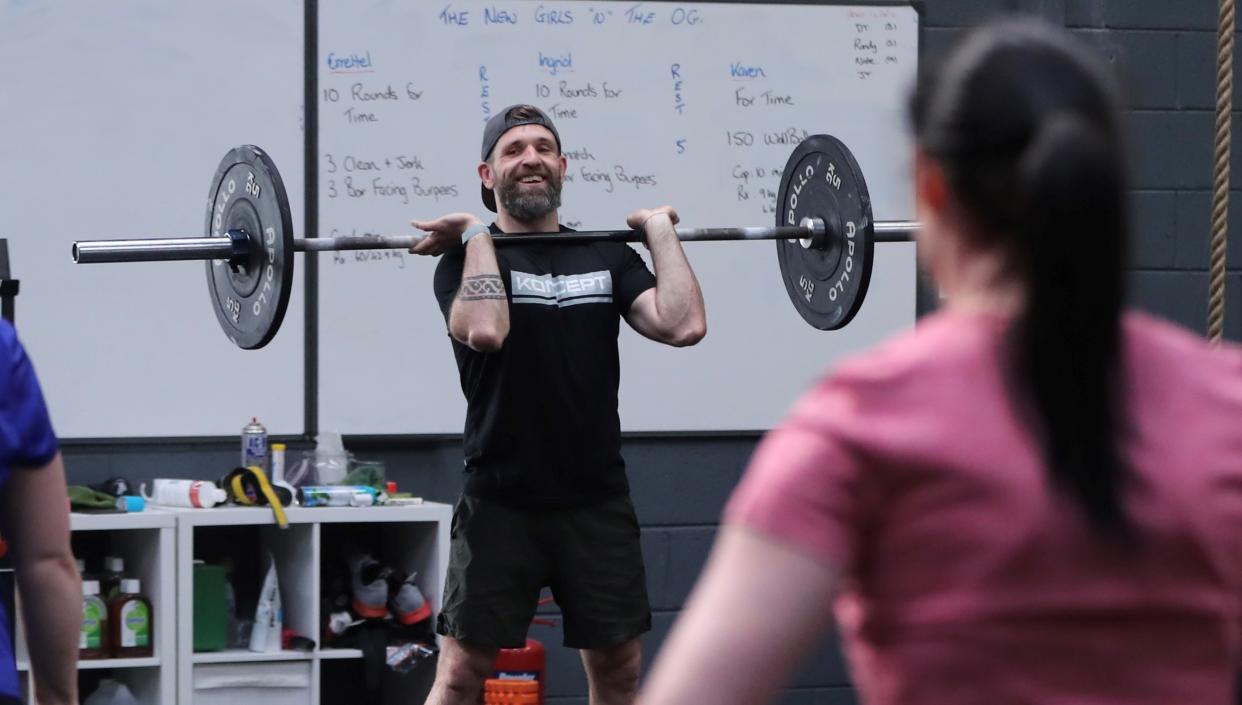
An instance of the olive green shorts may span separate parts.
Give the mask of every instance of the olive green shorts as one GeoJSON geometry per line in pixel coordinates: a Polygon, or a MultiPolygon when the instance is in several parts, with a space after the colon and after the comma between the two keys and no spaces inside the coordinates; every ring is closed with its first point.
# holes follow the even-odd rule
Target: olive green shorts
{"type": "Polygon", "coordinates": [[[548,510],[521,510],[464,494],[457,503],[452,520],[450,556],[442,610],[437,621],[437,632],[472,645],[511,648],[523,647],[543,587],[548,585],[563,615],[564,646],[581,649],[606,648],[629,640],[651,629],[651,616],[640,544],[640,530],[631,500],[627,495],[582,507],[548,510]]]}

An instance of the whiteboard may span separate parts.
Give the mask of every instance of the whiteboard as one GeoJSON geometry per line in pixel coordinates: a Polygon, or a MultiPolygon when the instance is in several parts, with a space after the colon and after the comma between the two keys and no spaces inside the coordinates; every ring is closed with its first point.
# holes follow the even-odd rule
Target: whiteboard
{"type": "Polygon", "coordinates": [[[227,340],[214,316],[202,262],[73,265],[70,252],[73,240],[203,236],[208,188],[220,159],[234,146],[250,142],[266,149],[281,170],[297,225],[302,219],[304,196],[304,137],[301,130],[304,65],[302,0],[216,0],[212,2],[9,0],[0,4],[0,212],[0,236],[8,239],[13,277],[22,283],[16,306],[16,325],[39,374],[57,432],[63,437],[134,437],[235,435],[255,415],[274,433],[303,432],[304,316],[299,276],[283,327],[272,344],[258,352],[240,351],[227,340]]]}
{"type": "MultiPolygon", "coordinates": [[[[396,2],[385,0],[322,0],[319,4],[319,209],[322,236],[411,232],[407,222],[465,209],[491,221],[479,199],[476,169],[483,123],[511,103],[530,102],[546,110],[556,123],[570,167],[560,212],[563,223],[580,230],[618,229],[633,209],[668,203],[678,208],[684,227],[772,225],[780,171],[799,140],[814,133],[833,133],[851,147],[867,179],[877,220],[906,220],[914,214],[904,102],[916,72],[919,16],[911,7],[607,2],[396,2]]],[[[915,259],[912,243],[878,246],[870,292],[858,317],[843,331],[821,332],[803,322],[786,296],[773,243],[689,243],[684,248],[705,292],[709,335],[695,347],[677,350],[648,341],[622,326],[620,412],[625,431],[717,431],[766,429],[778,422],[793,400],[830,364],[914,323],[915,259]]],[[[445,324],[431,292],[435,260],[392,251],[321,256],[319,417],[322,429],[368,434],[461,433],[465,404],[445,324]]]]}

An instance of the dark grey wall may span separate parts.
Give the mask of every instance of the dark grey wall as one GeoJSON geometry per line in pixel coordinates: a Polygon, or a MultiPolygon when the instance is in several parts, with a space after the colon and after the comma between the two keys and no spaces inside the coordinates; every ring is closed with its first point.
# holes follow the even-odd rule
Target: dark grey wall
{"type": "MultiPolygon", "coordinates": [[[[1132,249],[1131,298],[1135,304],[1200,332],[1206,330],[1215,85],[1217,2],[1208,0],[930,0],[926,3],[924,57],[939,50],[966,29],[1000,12],[1031,11],[1064,26],[1093,46],[1120,70],[1128,93],[1127,119],[1133,167],[1134,239],[1132,249]]],[[[1239,267],[1242,226],[1239,193],[1240,150],[1234,148],[1231,163],[1234,190],[1230,193],[1229,242],[1232,252],[1227,283],[1225,336],[1234,340],[1242,338],[1242,271],[1239,267]]],[[[1238,115],[1239,97],[1234,96],[1233,129],[1241,138],[1238,115]]]]}
{"type": "MultiPolygon", "coordinates": [[[[999,12],[1035,12],[1068,27],[1096,47],[1127,76],[1129,96],[1127,116],[1133,145],[1135,234],[1131,293],[1135,304],[1201,332],[1205,329],[1215,66],[1216,2],[1203,0],[930,0],[925,5],[924,52],[936,52],[964,30],[999,12]]],[[[643,523],[649,587],[656,614],[656,629],[645,641],[646,654],[655,654],[705,559],[722,505],[750,457],[756,436],[694,436],[627,438],[624,451],[630,470],[635,501],[643,523]]],[[[68,443],[65,451],[71,482],[88,483],[121,474],[137,481],[157,476],[213,478],[236,463],[237,443],[233,440],[149,443],[68,443]]],[[[433,500],[452,502],[460,488],[461,441],[346,439],[348,447],[361,458],[385,460],[389,475],[403,488],[433,500]]],[[[782,702],[792,705],[832,705],[855,702],[831,637],[819,647],[782,702]]],[[[559,647],[561,636],[557,628],[536,627],[531,634],[549,646],[549,699],[565,705],[585,703],[586,684],[576,654],[559,647]]],[[[1226,336],[1242,340],[1242,237],[1242,196],[1232,192],[1226,336]]],[[[291,453],[309,446],[291,438],[291,453]]],[[[739,605],[738,609],[764,610],[761,604],[739,605]]],[[[1242,174],[1235,154],[1233,173],[1242,174]]]]}

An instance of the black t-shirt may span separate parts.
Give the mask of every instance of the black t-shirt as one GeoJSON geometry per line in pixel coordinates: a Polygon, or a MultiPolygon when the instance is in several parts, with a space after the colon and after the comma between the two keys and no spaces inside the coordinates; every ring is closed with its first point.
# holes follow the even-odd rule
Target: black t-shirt
{"type": "MultiPolygon", "coordinates": [[[[500,273],[509,298],[510,332],[500,351],[481,353],[451,339],[468,408],[464,432],[466,493],[526,509],[578,506],[629,492],[620,450],[620,426],[618,412],[619,358],[617,341],[621,318],[639,294],[655,285],[655,278],[634,249],[620,241],[553,245],[506,244],[496,248],[500,273]]],[[[460,284],[466,248],[457,247],[443,255],[436,269],[434,289],[446,320],[460,284]]]]}

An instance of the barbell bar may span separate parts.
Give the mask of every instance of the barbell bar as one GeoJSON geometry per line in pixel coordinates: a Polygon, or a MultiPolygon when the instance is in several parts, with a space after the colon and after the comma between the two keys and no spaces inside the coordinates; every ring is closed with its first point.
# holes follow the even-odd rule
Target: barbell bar
{"type": "MultiPolygon", "coordinates": [[[[216,317],[229,339],[243,349],[259,349],[272,340],[284,318],[292,284],[295,252],[409,248],[425,237],[416,235],[372,235],[331,238],[294,238],[287,194],[275,165],[264,151],[250,144],[231,149],[220,162],[208,193],[205,237],[74,241],[71,254],[76,263],[95,263],[204,260],[216,317]]],[[[866,183],[853,155],[841,141],[829,135],[811,135],[795,148],[784,169],[778,194],[774,227],[677,228],[677,237],[684,242],[775,240],[783,280],[789,297],[803,319],[820,330],[833,330],[846,326],[862,306],[869,284],[875,242],[909,242],[921,224],[911,221],[874,222],[866,183]]],[[[564,244],[605,241],[642,242],[642,232],[633,230],[552,233],[495,234],[496,244],[564,244]]]]}
{"type": "MultiPolygon", "coordinates": [[[[248,240],[195,237],[82,241],[74,242],[72,254],[74,262],[82,264],[95,263],[206,260],[221,259],[231,261],[244,259],[248,240]]],[[[687,242],[792,239],[815,241],[825,235],[823,221],[809,218],[807,223],[796,226],[782,226],[727,228],[675,228],[678,239],[687,242]]],[[[330,238],[294,238],[294,252],[307,252],[392,249],[409,249],[425,237],[414,235],[365,235],[330,238]]],[[[620,231],[583,231],[560,233],[492,234],[493,241],[500,243],[537,244],[603,241],[642,242],[642,234],[635,230],[620,231]]],[[[919,224],[907,221],[884,221],[875,223],[875,242],[908,242],[919,224]]]]}
{"type": "MultiPolygon", "coordinates": [[[[87,241],[73,243],[73,258],[75,263],[101,263],[223,259],[234,263],[243,261],[248,257],[250,245],[248,235],[239,231],[230,231],[228,238],[206,238],[202,237],[87,241]]],[[[675,228],[678,239],[685,242],[793,239],[803,239],[813,242],[825,234],[823,222],[816,219],[809,219],[804,223],[796,226],[727,228],[675,228]]],[[[334,238],[294,238],[294,252],[393,249],[407,249],[419,243],[426,236],[412,235],[366,235],[334,238]]],[[[492,234],[495,244],[559,244],[610,241],[617,242],[643,242],[643,234],[636,230],[618,231],[580,231],[560,233],[544,233],[492,234]]]]}

